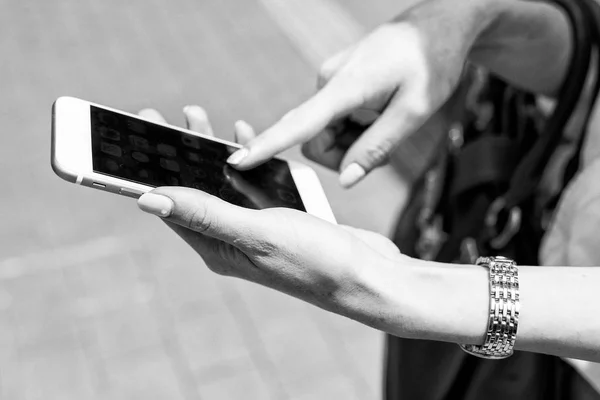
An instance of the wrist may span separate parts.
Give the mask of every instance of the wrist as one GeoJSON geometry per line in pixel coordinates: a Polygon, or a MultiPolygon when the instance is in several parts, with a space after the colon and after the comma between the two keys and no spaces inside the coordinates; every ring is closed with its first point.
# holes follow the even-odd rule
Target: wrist
{"type": "Polygon", "coordinates": [[[361,280],[368,300],[362,302],[363,309],[359,321],[391,334],[406,338],[443,341],[455,343],[483,343],[487,325],[489,306],[489,277],[486,268],[470,265],[453,265],[424,261],[404,257],[400,260],[391,260],[367,271],[361,280]]]}
{"type": "Polygon", "coordinates": [[[475,12],[479,17],[481,21],[473,31],[474,36],[471,45],[471,56],[482,48],[486,48],[494,45],[505,36],[499,28],[502,24],[503,20],[510,17],[509,15],[515,1],[507,0],[483,0],[477,1],[474,6],[475,12]]]}
{"type": "Polygon", "coordinates": [[[457,40],[459,52],[466,58],[472,48],[480,39],[495,23],[502,13],[504,3],[515,0],[466,0],[457,2],[453,0],[434,0],[417,5],[399,16],[398,21],[407,21],[415,25],[423,27],[433,36],[429,38],[432,42],[441,40],[439,35],[443,35],[443,40],[451,44],[453,40],[457,40]]]}
{"type": "Polygon", "coordinates": [[[483,267],[471,265],[461,265],[427,262],[411,271],[411,287],[415,295],[409,308],[416,314],[412,317],[416,326],[421,328],[418,333],[421,338],[456,343],[483,343],[487,325],[489,309],[489,275],[487,270],[483,267]]]}
{"type": "Polygon", "coordinates": [[[502,19],[507,6],[510,7],[509,3],[514,2],[514,0],[473,0],[470,4],[473,21],[472,26],[469,32],[469,52],[483,43],[487,43],[490,37],[494,38],[495,28],[500,20],[502,19]]]}
{"type": "Polygon", "coordinates": [[[412,318],[415,313],[407,307],[410,303],[407,299],[414,297],[411,288],[412,269],[423,261],[401,256],[401,259],[392,259],[381,257],[368,265],[361,266],[355,277],[353,284],[344,301],[345,316],[384,332],[401,337],[417,338],[412,318]]]}
{"type": "Polygon", "coordinates": [[[558,6],[546,2],[503,0],[482,0],[481,6],[487,7],[488,11],[482,11],[485,22],[481,27],[470,49],[468,59],[473,62],[482,66],[516,86],[538,93],[551,95],[557,92],[566,74],[572,49],[571,28],[567,17],[558,6]]]}

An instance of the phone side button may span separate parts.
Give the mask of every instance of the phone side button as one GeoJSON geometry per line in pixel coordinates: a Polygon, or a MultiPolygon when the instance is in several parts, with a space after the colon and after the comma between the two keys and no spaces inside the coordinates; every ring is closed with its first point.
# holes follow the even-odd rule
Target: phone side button
{"type": "Polygon", "coordinates": [[[121,188],[119,191],[119,194],[129,197],[136,198],[136,199],[140,197],[143,193],[140,191],[125,188],[121,188]]]}

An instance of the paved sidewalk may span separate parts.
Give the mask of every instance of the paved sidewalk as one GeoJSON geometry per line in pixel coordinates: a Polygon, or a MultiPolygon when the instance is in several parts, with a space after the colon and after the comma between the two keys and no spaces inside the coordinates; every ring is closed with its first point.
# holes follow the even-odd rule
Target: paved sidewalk
{"type": "MultiPolygon", "coordinates": [[[[357,323],[325,312],[278,293],[242,281],[214,276],[199,259],[162,224],[138,211],[134,201],[64,183],[50,170],[50,105],[59,95],[71,95],[131,111],[151,106],[162,110],[171,122],[182,123],[181,107],[194,103],[207,107],[219,135],[230,139],[234,120],[243,118],[262,129],[313,92],[315,64],[324,47],[309,57],[282,26],[270,0],[145,0],[76,0],[42,1],[3,1],[0,16],[0,88],[0,160],[2,192],[0,199],[0,391],[2,399],[376,399],[380,391],[382,335],[357,323]]],[[[387,233],[402,202],[405,188],[393,173],[384,169],[348,194],[337,187],[335,174],[318,169],[340,222],[387,233]]],[[[342,29],[365,31],[397,7],[393,1],[310,1],[327,16],[338,7],[345,17],[342,29]]],[[[322,22],[297,17],[304,24],[322,22]]],[[[299,159],[297,149],[286,155],[299,159]]],[[[339,44],[333,38],[327,51],[339,44]]]]}

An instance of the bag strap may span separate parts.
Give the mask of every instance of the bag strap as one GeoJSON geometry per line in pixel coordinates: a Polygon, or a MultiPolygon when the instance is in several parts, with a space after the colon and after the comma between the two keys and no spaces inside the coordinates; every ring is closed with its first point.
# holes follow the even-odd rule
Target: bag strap
{"type": "MultiPolygon", "coordinates": [[[[597,101],[598,95],[600,92],[600,5],[593,1],[590,5],[590,10],[592,14],[593,21],[592,26],[592,34],[594,37],[595,54],[596,58],[592,61],[595,62],[596,71],[595,80],[591,95],[592,96],[590,100],[591,103],[584,117],[584,129],[586,129],[597,101]]],[[[585,139],[583,135],[579,137],[576,150],[574,154],[567,164],[563,177],[563,189],[564,189],[576,173],[579,168],[583,146],[585,139]]]]}
{"type": "MultiPolygon", "coordinates": [[[[564,9],[570,20],[573,33],[573,50],[572,57],[566,77],[559,92],[558,102],[551,116],[547,121],[545,131],[540,137],[535,145],[516,169],[508,190],[503,197],[504,210],[510,210],[535,194],[546,166],[553,152],[561,140],[563,132],[584,91],[592,58],[592,53],[598,56],[598,44],[600,40],[599,22],[596,4],[592,5],[593,0],[553,0],[564,9]]],[[[599,90],[599,80],[596,71],[593,99],[586,113],[586,125],[599,90]]],[[[577,163],[573,162],[564,178],[570,179],[576,170],[577,163]]],[[[584,135],[580,136],[577,154],[581,149],[584,135]]],[[[578,158],[579,153],[574,156],[578,158]]]]}

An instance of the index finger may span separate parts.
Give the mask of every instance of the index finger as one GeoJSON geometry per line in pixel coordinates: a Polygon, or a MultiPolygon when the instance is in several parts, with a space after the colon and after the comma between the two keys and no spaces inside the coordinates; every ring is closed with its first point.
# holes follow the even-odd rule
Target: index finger
{"type": "Polygon", "coordinates": [[[345,82],[348,80],[335,77],[328,84],[311,98],[289,113],[274,125],[246,144],[246,146],[232,155],[228,162],[237,169],[244,170],[252,168],[268,160],[277,154],[295,145],[307,142],[321,132],[333,121],[346,116],[355,109],[361,106],[364,101],[360,88],[356,82],[345,82]]]}

